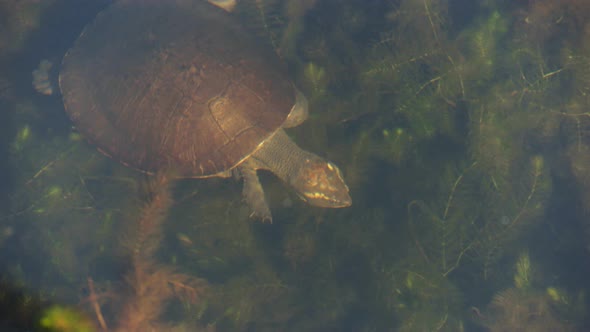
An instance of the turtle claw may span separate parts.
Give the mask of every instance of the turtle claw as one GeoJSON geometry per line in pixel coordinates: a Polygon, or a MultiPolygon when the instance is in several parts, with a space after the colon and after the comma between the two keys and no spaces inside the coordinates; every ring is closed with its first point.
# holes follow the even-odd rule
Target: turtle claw
{"type": "Polygon", "coordinates": [[[247,204],[251,212],[250,217],[266,223],[272,223],[272,216],[270,210],[266,201],[263,189],[256,172],[256,170],[253,166],[251,161],[247,160],[237,168],[238,175],[243,179],[243,197],[247,204]]]}
{"type": "Polygon", "coordinates": [[[236,6],[237,2],[236,0],[208,0],[208,2],[228,12],[232,12],[236,6]]]}
{"type": "Polygon", "coordinates": [[[272,216],[270,210],[266,201],[261,187],[258,181],[256,181],[260,187],[260,190],[257,190],[251,186],[247,186],[248,181],[245,181],[243,191],[244,200],[245,200],[251,212],[250,217],[255,219],[260,220],[265,223],[272,223],[272,216]]]}
{"type": "Polygon", "coordinates": [[[52,95],[54,91],[54,86],[50,78],[50,71],[53,65],[53,63],[45,59],[40,62],[38,68],[32,71],[33,81],[33,86],[37,92],[46,95],[52,95]]]}
{"type": "Polygon", "coordinates": [[[272,216],[267,207],[267,211],[252,211],[249,216],[250,218],[258,221],[259,220],[264,223],[267,223],[272,224],[272,216]]]}

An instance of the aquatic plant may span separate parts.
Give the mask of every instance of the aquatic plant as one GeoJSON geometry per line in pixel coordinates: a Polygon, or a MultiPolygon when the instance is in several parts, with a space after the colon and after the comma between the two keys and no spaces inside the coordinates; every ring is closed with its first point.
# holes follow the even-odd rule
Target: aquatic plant
{"type": "Polygon", "coordinates": [[[466,60],[464,64],[468,73],[466,79],[471,80],[470,89],[477,89],[492,79],[499,67],[503,49],[502,42],[507,32],[509,23],[506,17],[497,11],[494,11],[484,18],[480,18],[480,22],[475,22],[472,27],[462,32],[462,36],[459,38],[464,38],[466,60]]]}
{"type": "Polygon", "coordinates": [[[516,288],[521,289],[527,289],[531,287],[531,282],[533,271],[532,271],[530,258],[528,253],[524,252],[519,255],[516,265],[516,272],[514,275],[514,284],[516,288]]]}
{"type": "Polygon", "coordinates": [[[0,101],[10,101],[14,99],[14,89],[11,82],[7,79],[0,76],[0,101]]]}
{"type": "Polygon", "coordinates": [[[573,327],[556,317],[551,305],[551,302],[544,293],[527,293],[517,289],[507,289],[495,295],[489,307],[489,323],[486,324],[491,332],[500,331],[575,331],[573,327]]]}
{"type": "MultiPolygon", "coordinates": [[[[19,256],[23,259],[38,257],[40,252],[46,255],[37,268],[44,272],[26,274],[27,283],[34,285],[45,285],[50,279],[59,278],[65,281],[72,282],[85,278],[91,261],[101,256],[100,247],[108,244],[112,229],[107,226],[109,233],[99,232],[96,237],[81,239],[77,234],[85,234],[106,215],[113,212],[103,205],[104,211],[97,206],[101,203],[93,198],[93,181],[88,177],[88,173],[93,173],[101,162],[101,158],[81,146],[79,139],[67,137],[53,137],[49,141],[36,125],[30,125],[26,121],[11,144],[11,163],[18,166],[19,171],[13,177],[17,189],[10,196],[11,209],[0,217],[5,226],[9,226],[18,231],[18,243],[24,245],[19,256]],[[81,261],[82,256],[88,261],[81,261]]],[[[30,114],[17,114],[26,119],[30,114]]],[[[27,111],[33,113],[39,110],[32,109],[27,111]]],[[[71,295],[63,292],[64,297],[71,295]]]]}
{"type": "Polygon", "coordinates": [[[531,269],[531,262],[528,253],[521,253],[515,265],[514,287],[497,292],[493,297],[486,312],[482,314],[477,308],[471,308],[479,315],[475,318],[491,331],[573,331],[577,330],[566,317],[561,310],[569,306],[584,305],[578,300],[570,301],[566,293],[554,287],[547,287],[545,292],[539,290],[538,286],[530,283],[535,274],[531,269]]]}
{"type": "Polygon", "coordinates": [[[251,1],[238,2],[235,12],[236,16],[244,22],[245,26],[260,36],[261,40],[266,41],[272,45],[275,50],[279,50],[280,41],[285,22],[285,19],[283,15],[283,7],[281,1],[273,0],[257,0],[251,1]]]}
{"type": "MultiPolygon", "coordinates": [[[[499,258],[503,256],[507,249],[515,245],[517,240],[531,224],[538,220],[544,209],[544,204],[551,189],[551,184],[547,176],[543,160],[539,155],[530,159],[527,177],[522,177],[520,182],[513,182],[512,186],[497,187],[493,189],[494,196],[490,197],[488,202],[490,208],[497,206],[505,206],[500,214],[489,211],[489,215],[483,221],[477,243],[474,247],[474,256],[479,258],[483,271],[483,278],[488,280],[490,272],[494,270],[493,265],[499,258]]],[[[494,186],[493,178],[491,182],[487,185],[494,186]]]]}
{"type": "Polygon", "coordinates": [[[305,65],[303,75],[306,88],[305,90],[311,92],[311,98],[313,99],[318,98],[325,95],[328,83],[327,75],[326,74],[325,69],[312,62],[305,65]]]}
{"type": "Polygon", "coordinates": [[[457,2],[426,0],[380,1],[261,1],[241,1],[235,14],[289,61],[298,86],[310,97],[311,117],[303,126],[290,131],[301,145],[313,145],[326,154],[338,156],[356,202],[348,211],[328,212],[302,207],[274,181],[268,181],[268,198],[277,211],[277,222],[272,226],[248,223],[237,185],[219,180],[181,181],[175,188],[174,209],[166,210],[153,198],[162,197],[155,183],[138,208],[136,176],[84,147],[79,137],[69,138],[70,130],[56,134],[36,121],[43,112],[30,100],[16,100],[18,110],[11,140],[18,189],[11,198],[14,206],[5,220],[11,230],[16,225],[37,225],[22,236],[7,235],[0,243],[18,244],[22,258],[9,268],[21,283],[30,283],[36,277],[21,262],[43,251],[42,279],[60,278],[48,284],[44,298],[57,294],[72,299],[79,284],[85,284],[84,306],[109,329],[172,328],[244,331],[255,330],[316,331],[350,329],[362,331],[412,330],[471,331],[466,306],[491,302],[474,320],[490,330],[547,328],[566,329],[585,317],[585,298],[579,284],[560,285],[566,271],[552,268],[552,256],[541,262],[537,247],[527,245],[530,237],[563,228],[554,226],[547,213],[559,208],[548,201],[555,181],[566,181],[572,192],[562,199],[576,202],[566,208],[572,219],[587,214],[590,193],[588,92],[587,4],[580,0],[512,2],[490,0],[466,3],[471,18],[456,23],[457,2]],[[125,282],[111,272],[112,266],[129,262],[125,282]],[[187,275],[204,277],[215,282],[206,286],[187,275]],[[117,225],[129,222],[121,242],[117,225]],[[113,259],[111,249],[124,243],[124,249],[113,259]],[[152,314],[144,325],[136,321],[148,312],[152,314]],[[79,233],[94,235],[80,240],[79,233]],[[146,215],[158,216],[153,224],[146,215]]]}
{"type": "Polygon", "coordinates": [[[318,1],[316,0],[288,0],[286,3],[285,12],[288,22],[283,33],[280,44],[279,45],[280,53],[288,59],[294,59],[297,48],[297,42],[304,28],[304,24],[305,14],[312,9],[318,1]]]}
{"type": "Polygon", "coordinates": [[[446,276],[458,267],[465,255],[471,248],[476,240],[477,229],[475,227],[475,221],[478,215],[471,212],[463,199],[478,194],[473,192],[468,193],[471,179],[467,178],[475,165],[473,164],[455,178],[450,188],[444,204],[436,212],[424,202],[416,200],[409,203],[408,208],[408,217],[409,229],[413,237],[416,247],[426,262],[434,266],[442,276],[446,276]]]}
{"type": "Polygon", "coordinates": [[[530,175],[525,182],[514,183],[514,186],[506,186],[495,183],[493,178],[486,178],[476,161],[462,172],[446,179],[448,194],[437,203],[428,203],[418,200],[410,202],[408,206],[408,223],[417,251],[424,261],[436,268],[445,277],[459,267],[462,261],[467,257],[471,259],[478,257],[483,268],[484,279],[488,278],[489,270],[502,255],[505,248],[514,244],[525,225],[533,221],[542,210],[542,202],[546,199],[549,184],[543,174],[543,162],[541,157],[537,156],[531,159],[530,175]],[[494,211],[495,206],[504,206],[501,215],[494,211]]]}
{"type": "Polygon", "coordinates": [[[560,43],[559,47],[564,45],[562,43],[569,43],[573,40],[583,36],[579,33],[583,30],[590,17],[590,5],[585,0],[560,0],[556,1],[546,0],[537,0],[528,2],[525,10],[517,12],[518,17],[516,21],[517,30],[515,34],[520,34],[521,40],[525,40],[539,45],[560,43]],[[568,38],[560,38],[563,36],[568,36],[568,38]]]}
{"type": "Polygon", "coordinates": [[[40,21],[40,17],[44,9],[52,5],[53,1],[45,1],[41,2],[32,0],[22,1],[14,0],[0,1],[0,21],[2,21],[2,25],[0,25],[0,56],[6,52],[13,52],[22,47],[25,41],[35,29],[39,27],[40,21]]]}
{"type": "Polygon", "coordinates": [[[64,306],[54,305],[45,310],[41,319],[40,324],[42,327],[51,331],[62,332],[89,332],[96,331],[95,326],[89,318],[82,313],[70,308],[64,306]]]}
{"type": "Polygon", "coordinates": [[[161,319],[165,306],[171,299],[176,298],[194,304],[201,299],[206,287],[206,282],[202,279],[177,272],[172,268],[159,263],[155,259],[162,237],[162,227],[172,200],[169,185],[169,174],[160,174],[149,180],[148,186],[148,202],[141,209],[140,215],[136,222],[127,224],[128,229],[120,240],[129,256],[129,271],[125,274],[126,287],[122,291],[123,297],[114,301],[115,315],[114,324],[109,328],[98,300],[98,295],[94,289],[93,281],[89,279],[90,296],[88,300],[95,313],[101,329],[119,331],[157,331],[174,329],[169,323],[163,323],[161,319]]]}
{"type": "Polygon", "coordinates": [[[247,1],[238,4],[236,13],[245,23],[248,28],[256,32],[264,40],[268,41],[279,55],[286,60],[297,60],[296,55],[299,37],[304,28],[304,18],[306,13],[313,8],[317,0],[297,0],[291,1],[269,0],[257,0],[253,1],[247,1]]]}
{"type": "Polygon", "coordinates": [[[385,308],[384,312],[395,316],[396,330],[403,331],[420,331],[424,330],[447,331],[462,331],[463,323],[461,318],[462,296],[460,290],[447,278],[431,267],[421,264],[415,264],[410,258],[406,261],[397,263],[395,269],[388,269],[380,273],[378,293],[385,308]]]}

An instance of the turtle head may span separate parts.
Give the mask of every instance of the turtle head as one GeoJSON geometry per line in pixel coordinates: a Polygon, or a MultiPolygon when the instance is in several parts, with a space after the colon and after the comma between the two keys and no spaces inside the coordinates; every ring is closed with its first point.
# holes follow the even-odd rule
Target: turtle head
{"type": "Polygon", "coordinates": [[[311,205],[326,208],[338,208],[350,206],[352,202],[347,185],[345,183],[338,167],[332,163],[314,155],[315,158],[307,158],[295,177],[291,180],[291,184],[297,191],[300,197],[311,205]]]}

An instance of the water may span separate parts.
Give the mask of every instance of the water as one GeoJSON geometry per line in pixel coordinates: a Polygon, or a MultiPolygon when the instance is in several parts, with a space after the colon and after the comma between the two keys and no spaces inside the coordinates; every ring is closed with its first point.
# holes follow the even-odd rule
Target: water
{"type": "Polygon", "coordinates": [[[291,77],[310,102],[310,118],[301,126],[286,130],[298,145],[333,161],[342,170],[354,203],[346,209],[321,209],[308,206],[275,177],[265,172],[260,175],[273,216],[272,225],[252,220],[241,196],[241,183],[227,179],[156,181],[103,156],[72,127],[58,96],[36,95],[31,86],[31,73],[44,58],[57,64],[83,28],[108,2],[59,0],[43,1],[3,1],[0,5],[0,186],[0,251],[2,320],[7,330],[30,331],[42,325],[87,326],[89,330],[139,330],[132,320],[140,320],[157,330],[220,331],[493,331],[527,329],[537,331],[583,331],[588,329],[587,301],[589,265],[587,206],[590,190],[587,97],[590,87],[590,5],[583,1],[485,2],[414,0],[392,1],[240,1],[232,15],[288,64],[291,77]],[[149,292],[136,292],[139,286],[150,285],[149,292]]]}

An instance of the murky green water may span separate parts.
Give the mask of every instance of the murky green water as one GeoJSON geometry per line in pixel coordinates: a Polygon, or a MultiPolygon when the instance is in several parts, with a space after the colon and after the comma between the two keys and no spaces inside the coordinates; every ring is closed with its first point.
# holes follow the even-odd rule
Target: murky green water
{"type": "Polygon", "coordinates": [[[1,1],[0,15],[0,330],[35,331],[46,325],[61,331],[95,330],[144,331],[146,327],[164,331],[584,331],[590,328],[587,293],[590,270],[590,135],[590,3],[582,0],[499,1],[367,0],[243,0],[232,14],[287,62],[294,81],[310,100],[310,119],[287,133],[302,147],[330,159],[340,167],[350,190],[354,205],[340,210],[309,207],[270,173],[260,174],[273,215],[272,225],[252,220],[241,196],[241,182],[230,179],[184,180],[165,185],[103,156],[78,133],[66,115],[59,95],[37,95],[31,85],[31,73],[44,58],[57,64],[83,28],[108,3],[104,1],[1,1]]]}

